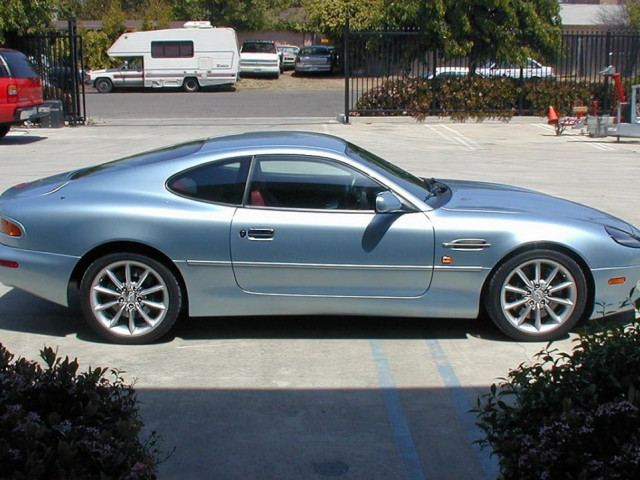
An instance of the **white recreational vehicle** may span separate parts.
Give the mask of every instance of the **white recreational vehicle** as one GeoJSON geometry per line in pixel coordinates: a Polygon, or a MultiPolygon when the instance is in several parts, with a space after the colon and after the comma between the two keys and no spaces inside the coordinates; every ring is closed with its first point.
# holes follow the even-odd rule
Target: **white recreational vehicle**
{"type": "Polygon", "coordinates": [[[200,87],[234,84],[238,79],[239,57],[236,33],[233,29],[212,27],[210,22],[186,22],[182,28],[134,32],[126,33],[120,36],[107,51],[108,56],[123,58],[124,62],[120,67],[112,69],[95,70],[90,73],[90,81],[99,93],[110,93],[115,88],[142,88],[181,87],[188,92],[198,91],[200,87]]]}

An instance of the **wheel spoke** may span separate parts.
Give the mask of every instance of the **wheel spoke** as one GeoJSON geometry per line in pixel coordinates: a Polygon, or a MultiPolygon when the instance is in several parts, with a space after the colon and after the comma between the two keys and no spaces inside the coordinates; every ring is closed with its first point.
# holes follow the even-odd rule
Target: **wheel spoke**
{"type": "Polygon", "coordinates": [[[106,274],[118,289],[122,289],[124,286],[120,281],[112,270],[108,269],[107,271],[106,269],[106,274]]]}
{"type": "Polygon", "coordinates": [[[505,291],[518,294],[521,295],[525,295],[529,292],[528,291],[519,287],[510,284],[505,286],[505,291]]]}
{"type": "Polygon", "coordinates": [[[523,298],[516,301],[505,304],[505,309],[510,310],[514,310],[512,309],[518,308],[524,305],[529,301],[527,300],[529,299],[523,298]]]}
{"type": "Polygon", "coordinates": [[[565,306],[570,307],[574,305],[574,302],[567,298],[551,297],[549,297],[549,301],[565,306]]]}
{"type": "Polygon", "coordinates": [[[157,285],[141,291],[140,294],[145,296],[150,295],[157,292],[164,291],[166,290],[164,286],[160,284],[158,285],[157,285]]]}
{"type": "Polygon", "coordinates": [[[515,272],[528,287],[533,288],[533,284],[532,282],[520,267],[515,272]]]}
{"type": "Polygon", "coordinates": [[[165,311],[167,309],[166,308],[165,304],[157,302],[153,302],[148,300],[142,300],[140,303],[145,306],[161,311],[165,311]]]}
{"type": "Polygon", "coordinates": [[[118,310],[114,315],[111,320],[108,327],[112,328],[118,325],[119,322],[123,312],[124,312],[125,308],[125,304],[122,304],[118,310]]]}
{"type": "Polygon", "coordinates": [[[94,291],[105,295],[114,296],[120,296],[120,292],[116,291],[100,285],[98,285],[94,287],[94,291]]]}

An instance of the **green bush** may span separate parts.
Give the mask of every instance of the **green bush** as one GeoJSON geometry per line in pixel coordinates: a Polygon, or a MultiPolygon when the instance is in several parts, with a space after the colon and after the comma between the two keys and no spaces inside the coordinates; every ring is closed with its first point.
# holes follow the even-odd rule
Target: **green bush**
{"type": "Polygon", "coordinates": [[[153,431],[144,443],[138,439],[143,425],[139,415],[136,395],[132,386],[124,384],[119,371],[111,370],[113,381],[107,380],[107,368],[90,369],[83,373],[77,373],[79,366],[77,360],[62,359],[50,348],[45,347],[40,354],[46,366],[20,358],[14,361],[14,356],[0,343],[0,479],[66,479],[99,480],[118,479],[139,480],[156,478],[157,435],[153,431]]]}
{"type": "Polygon", "coordinates": [[[572,113],[574,102],[579,99],[586,104],[590,110],[592,102],[594,98],[603,98],[603,92],[599,91],[598,84],[566,82],[555,82],[539,81],[529,83],[526,90],[526,107],[532,111],[534,115],[542,116],[546,116],[550,106],[554,107],[560,116],[568,115],[572,113]]]}
{"type": "Polygon", "coordinates": [[[447,115],[456,120],[464,120],[470,117],[479,120],[490,118],[510,119],[517,108],[519,90],[518,81],[507,77],[487,78],[474,76],[472,77],[453,78],[440,83],[438,94],[443,115],[447,115]]]}
{"type": "Polygon", "coordinates": [[[629,325],[613,327],[604,331],[581,334],[571,353],[563,353],[548,346],[537,355],[538,362],[532,365],[521,365],[510,373],[499,385],[492,385],[490,392],[478,399],[476,411],[479,426],[486,436],[479,442],[482,447],[491,447],[499,459],[501,478],[505,480],[561,479],[616,480],[640,478],[640,323],[635,322],[629,325]]]}
{"type": "Polygon", "coordinates": [[[506,77],[485,78],[476,76],[430,80],[408,77],[388,80],[366,92],[356,102],[354,115],[387,115],[412,116],[420,120],[435,113],[461,121],[472,118],[479,121],[488,118],[510,119],[520,108],[537,116],[547,116],[549,106],[554,106],[560,116],[571,114],[576,100],[584,102],[590,110],[594,99],[599,99],[601,103],[610,94],[603,82],[595,83],[580,83],[531,79],[522,83],[518,80],[506,77]]]}
{"type": "Polygon", "coordinates": [[[428,81],[421,78],[404,77],[396,79],[390,79],[375,87],[361,96],[356,103],[356,113],[362,115],[408,115],[413,116],[426,114],[431,108],[433,94],[428,81]]]}

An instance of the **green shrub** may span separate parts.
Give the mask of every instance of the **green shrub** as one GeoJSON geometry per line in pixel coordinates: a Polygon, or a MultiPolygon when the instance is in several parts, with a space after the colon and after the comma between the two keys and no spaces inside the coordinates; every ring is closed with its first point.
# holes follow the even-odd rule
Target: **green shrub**
{"type": "Polygon", "coordinates": [[[464,120],[468,118],[479,120],[490,118],[508,119],[512,117],[517,107],[519,90],[518,81],[507,77],[487,78],[474,76],[472,77],[452,78],[440,83],[438,96],[443,115],[447,115],[456,120],[464,120]]]}
{"type": "Polygon", "coordinates": [[[538,362],[530,366],[524,364],[509,373],[500,385],[492,385],[489,393],[479,398],[475,411],[478,417],[478,424],[486,436],[479,442],[482,447],[490,446],[499,459],[501,478],[507,480],[599,479],[610,480],[640,478],[640,323],[635,322],[629,325],[614,327],[605,331],[581,334],[571,353],[563,353],[548,346],[537,355],[538,362]]]}
{"type": "Polygon", "coordinates": [[[0,479],[68,479],[97,480],[120,479],[139,480],[156,478],[157,435],[153,432],[143,444],[139,438],[143,424],[139,415],[136,395],[132,386],[124,384],[119,371],[111,370],[113,381],[107,380],[107,368],[90,369],[83,373],[77,373],[79,366],[77,360],[62,359],[50,348],[45,347],[40,353],[45,365],[44,369],[37,363],[20,358],[14,361],[14,356],[0,343],[0,479]]]}
{"type": "Polygon", "coordinates": [[[428,80],[418,78],[402,77],[404,78],[390,79],[375,87],[361,96],[356,103],[356,113],[360,115],[423,115],[430,110],[433,97],[428,80]]]}
{"type": "Polygon", "coordinates": [[[527,108],[531,110],[534,115],[542,116],[546,116],[550,106],[554,107],[560,116],[569,115],[572,111],[575,100],[581,100],[590,108],[594,98],[603,98],[602,92],[598,90],[597,85],[588,83],[558,82],[537,81],[539,82],[529,82],[527,86],[525,100],[527,108]]]}
{"type": "Polygon", "coordinates": [[[435,113],[461,121],[472,119],[480,121],[487,118],[509,119],[521,108],[538,116],[547,116],[549,107],[553,105],[560,116],[572,114],[574,102],[579,100],[585,103],[590,111],[594,99],[600,100],[601,107],[604,98],[609,98],[611,87],[607,87],[604,82],[592,83],[585,82],[581,83],[530,79],[522,83],[518,80],[506,77],[495,77],[487,78],[474,76],[431,80],[406,77],[388,80],[366,92],[356,102],[354,115],[397,115],[412,116],[419,120],[435,113]]]}

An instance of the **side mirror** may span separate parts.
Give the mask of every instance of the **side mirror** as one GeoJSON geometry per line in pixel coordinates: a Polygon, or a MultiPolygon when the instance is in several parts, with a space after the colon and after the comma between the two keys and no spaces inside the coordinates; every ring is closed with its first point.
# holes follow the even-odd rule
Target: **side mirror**
{"type": "Polygon", "coordinates": [[[397,213],[403,211],[403,205],[400,199],[396,195],[389,191],[384,191],[377,194],[375,201],[375,207],[376,213],[397,213]]]}

